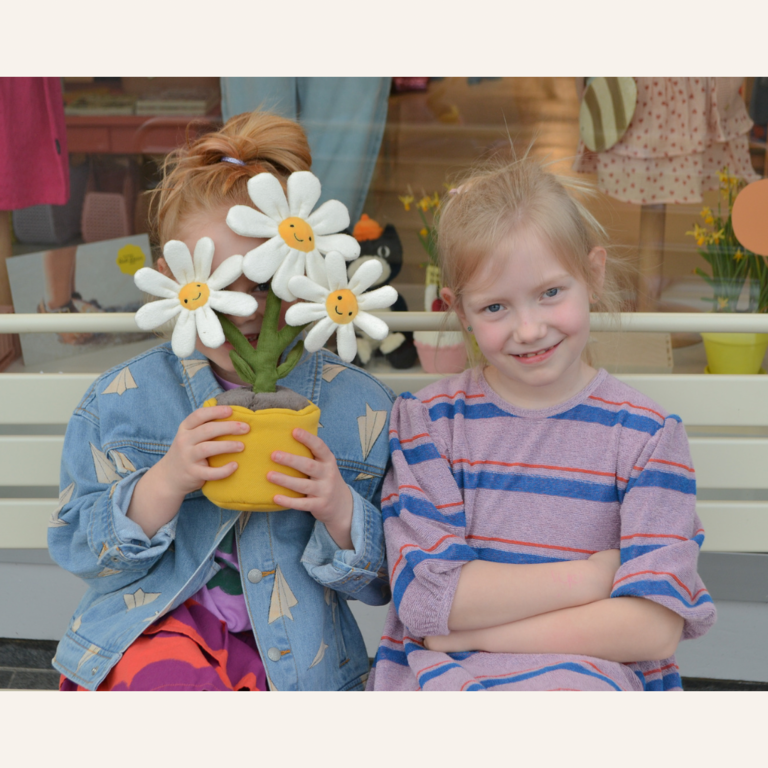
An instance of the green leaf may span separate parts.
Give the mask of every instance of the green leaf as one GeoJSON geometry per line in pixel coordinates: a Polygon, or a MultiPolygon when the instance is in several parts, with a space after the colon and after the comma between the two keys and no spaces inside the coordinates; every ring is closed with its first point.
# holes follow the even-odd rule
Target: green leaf
{"type": "Polygon", "coordinates": [[[256,378],[254,372],[251,368],[235,350],[230,352],[230,359],[231,359],[237,374],[242,380],[252,386],[256,378]]]}
{"type": "Polygon", "coordinates": [[[304,342],[300,339],[287,355],[285,361],[277,367],[277,372],[278,378],[282,378],[288,375],[298,362],[302,355],[304,347],[304,342]]]}

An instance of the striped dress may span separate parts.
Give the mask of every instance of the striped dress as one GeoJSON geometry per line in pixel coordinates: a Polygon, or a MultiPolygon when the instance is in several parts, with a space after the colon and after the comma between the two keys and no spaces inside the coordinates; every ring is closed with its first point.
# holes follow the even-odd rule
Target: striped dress
{"type": "Polygon", "coordinates": [[[557,690],[672,690],[682,688],[675,658],[622,664],[580,655],[520,654],[473,652],[447,654],[424,649],[421,641],[424,636],[448,634],[448,618],[462,565],[475,559],[524,564],[588,558],[597,551],[621,547],[621,564],[610,596],[640,596],[662,604],[685,618],[683,639],[702,636],[715,621],[715,607],[697,572],[697,558],[704,534],[695,510],[695,480],[685,430],[678,416],[669,415],[648,398],[601,370],[584,390],[566,402],[540,411],[515,408],[496,394],[481,373],[470,371],[438,382],[413,395],[406,393],[395,403],[391,420],[392,467],[384,483],[382,508],[393,597],[368,690],[557,690]]]}

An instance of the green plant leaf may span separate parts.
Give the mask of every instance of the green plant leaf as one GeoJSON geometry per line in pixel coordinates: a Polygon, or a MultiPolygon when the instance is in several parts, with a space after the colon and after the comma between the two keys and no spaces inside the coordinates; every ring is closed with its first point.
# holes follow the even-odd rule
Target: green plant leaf
{"type": "Polygon", "coordinates": [[[304,347],[304,342],[300,339],[287,355],[285,361],[277,367],[277,372],[278,378],[282,378],[288,375],[298,362],[302,355],[304,347]]]}
{"type": "Polygon", "coordinates": [[[234,350],[230,352],[230,359],[231,359],[237,374],[242,380],[252,386],[255,380],[255,376],[253,370],[234,350]]]}

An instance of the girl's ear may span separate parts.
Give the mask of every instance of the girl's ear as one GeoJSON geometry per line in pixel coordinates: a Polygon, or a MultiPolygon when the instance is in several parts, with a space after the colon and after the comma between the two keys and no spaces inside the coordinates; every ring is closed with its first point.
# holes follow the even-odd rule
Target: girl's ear
{"type": "Polygon", "coordinates": [[[157,259],[156,266],[157,270],[166,277],[173,278],[173,276],[170,270],[164,257],[160,257],[157,259]]]}
{"type": "Polygon", "coordinates": [[[464,326],[466,326],[466,319],[461,302],[450,288],[445,287],[440,290],[440,298],[447,304],[449,308],[454,310],[464,326]]]}
{"type": "Polygon", "coordinates": [[[599,294],[603,286],[605,275],[605,269],[607,253],[604,247],[596,246],[590,252],[588,258],[593,281],[593,291],[599,294]]]}

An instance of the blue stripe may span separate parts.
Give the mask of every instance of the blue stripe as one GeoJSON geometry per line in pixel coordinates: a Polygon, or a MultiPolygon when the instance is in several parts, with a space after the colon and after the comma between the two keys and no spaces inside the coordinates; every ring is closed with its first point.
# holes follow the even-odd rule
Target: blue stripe
{"type": "Polygon", "coordinates": [[[569,558],[560,558],[505,551],[489,547],[475,549],[480,560],[502,563],[523,564],[530,564],[556,562],[566,561],[569,558]]]}
{"type": "Polygon", "coordinates": [[[413,394],[409,391],[405,391],[399,395],[399,398],[405,400],[411,400],[418,401],[419,399],[413,394]]]}
{"type": "Polygon", "coordinates": [[[446,663],[418,676],[419,685],[423,688],[426,683],[452,669],[459,669],[467,673],[460,665],[453,662],[446,662],[446,663]]]}
{"type": "Polygon", "coordinates": [[[454,467],[454,476],[460,490],[484,489],[555,496],[609,503],[619,502],[617,489],[615,485],[593,483],[554,477],[544,477],[514,472],[497,472],[482,470],[476,472],[454,467]]]}
{"type": "Polygon", "coordinates": [[[657,421],[648,417],[637,415],[625,410],[611,411],[604,408],[581,404],[563,413],[548,417],[554,419],[600,424],[609,427],[613,427],[619,425],[632,430],[654,435],[664,426],[657,421]]]}
{"type": "Polygon", "coordinates": [[[667,545],[661,544],[655,544],[653,545],[635,545],[624,547],[620,550],[621,563],[622,565],[636,558],[661,548],[667,545]]]}
{"type": "Polygon", "coordinates": [[[684,494],[695,495],[696,491],[696,483],[694,478],[690,478],[664,471],[652,469],[646,467],[638,476],[631,478],[626,488],[625,494],[636,488],[659,488],[676,491],[684,494]]]}
{"type": "Polygon", "coordinates": [[[413,515],[426,519],[432,520],[455,527],[466,527],[466,518],[463,509],[455,512],[442,513],[428,500],[405,493],[401,493],[398,500],[382,506],[382,520],[386,521],[390,517],[399,517],[404,507],[413,515]]]}
{"type": "Polygon", "coordinates": [[[692,541],[696,542],[699,548],[701,548],[705,539],[705,537],[704,533],[700,533],[698,534],[692,538],[692,541]]]}
{"type": "Polygon", "coordinates": [[[427,560],[433,560],[463,563],[476,560],[477,556],[474,550],[466,544],[454,544],[434,554],[425,552],[419,549],[413,550],[404,556],[404,565],[401,571],[397,576],[392,591],[392,598],[399,613],[401,600],[407,588],[415,577],[414,568],[419,564],[427,560]]]}
{"type": "Polygon", "coordinates": [[[464,399],[459,398],[453,402],[441,402],[436,404],[428,409],[430,418],[433,422],[442,418],[453,419],[457,416],[461,416],[466,420],[489,419],[502,417],[509,418],[518,418],[513,415],[502,410],[494,404],[485,402],[476,404],[467,404],[464,399]]]}
{"type": "Polygon", "coordinates": [[[443,459],[433,443],[425,443],[425,444],[406,449],[399,447],[399,441],[397,446],[394,445],[396,439],[390,439],[390,451],[393,455],[399,448],[408,465],[411,466],[435,459],[443,459]]]}
{"type": "Polygon", "coordinates": [[[379,646],[374,663],[374,667],[381,661],[387,661],[395,663],[402,666],[408,666],[407,655],[405,652],[392,649],[382,644],[379,646]]]}
{"type": "Polygon", "coordinates": [[[576,663],[572,662],[563,662],[516,675],[511,675],[505,678],[500,678],[492,680],[481,680],[482,684],[487,688],[525,680],[545,674],[548,672],[563,669],[599,679],[605,682],[619,692],[621,689],[615,682],[606,676],[591,670],[576,663]]]}
{"type": "Polygon", "coordinates": [[[648,580],[638,581],[623,585],[612,592],[610,597],[631,596],[642,596],[661,595],[675,598],[688,607],[696,607],[705,603],[709,603],[713,602],[711,596],[706,592],[702,593],[694,602],[691,601],[681,593],[668,581],[663,576],[661,580],[655,581],[648,580]]]}

